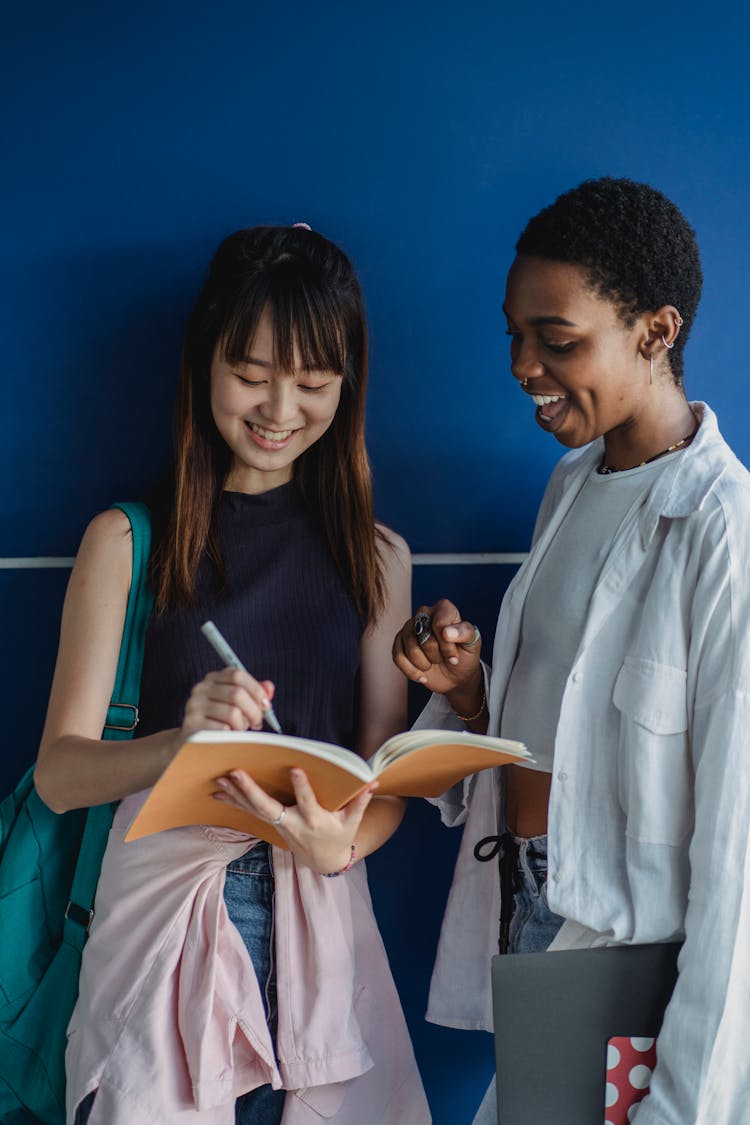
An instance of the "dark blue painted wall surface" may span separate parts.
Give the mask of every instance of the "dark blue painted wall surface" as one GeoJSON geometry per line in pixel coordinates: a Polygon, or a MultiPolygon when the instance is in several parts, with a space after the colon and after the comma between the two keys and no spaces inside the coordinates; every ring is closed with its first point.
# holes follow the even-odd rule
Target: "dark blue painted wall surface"
{"type": "MultiPolygon", "coordinates": [[[[707,278],[703,305],[687,355],[687,388],[716,407],[723,429],[739,455],[750,461],[745,360],[748,171],[746,39],[740,5],[690,12],[677,3],[614,9],[598,4],[353,4],[153,3],[107,6],[31,0],[2,14],[0,82],[2,129],[0,318],[3,400],[0,434],[0,556],[71,555],[91,514],[114,498],[135,496],[165,460],[181,327],[211,250],[224,234],[248,223],[307,220],[342,244],[360,267],[373,332],[369,432],[380,516],[404,534],[415,551],[517,551],[526,549],[538,498],[560,449],[535,427],[529,408],[510,380],[500,312],[505,271],[524,220],[559,193],[587,176],[609,173],[648,180],[675,198],[698,230],[707,278]]],[[[433,809],[414,806],[401,833],[370,863],[374,895],[438,1125],[467,1122],[491,1067],[490,1036],[431,1028],[422,1021],[431,960],[457,840],[439,827],[433,809]]],[[[2,680],[6,740],[0,767],[3,790],[35,751],[54,654],[64,571],[1,572],[2,680]]],[[[490,635],[509,569],[471,567],[416,572],[415,600],[453,593],[490,635]]]]}

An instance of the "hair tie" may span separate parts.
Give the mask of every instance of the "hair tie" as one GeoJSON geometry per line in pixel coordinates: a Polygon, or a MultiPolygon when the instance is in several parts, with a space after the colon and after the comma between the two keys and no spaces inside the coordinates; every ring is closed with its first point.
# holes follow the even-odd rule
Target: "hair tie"
{"type": "Polygon", "coordinates": [[[304,229],[308,231],[312,231],[311,227],[308,223],[304,222],[297,222],[291,225],[294,228],[299,228],[304,229]]]}

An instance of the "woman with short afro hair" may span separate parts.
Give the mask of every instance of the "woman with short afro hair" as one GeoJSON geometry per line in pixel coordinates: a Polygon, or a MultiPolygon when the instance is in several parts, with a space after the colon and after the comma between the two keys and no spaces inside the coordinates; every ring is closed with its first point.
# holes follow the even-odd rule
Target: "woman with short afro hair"
{"type": "MultiPolygon", "coordinates": [[[[636,1125],[738,1125],[748,1119],[750,1005],[750,753],[750,476],[725,443],[708,405],[685,398],[682,351],[698,307],[702,277],[695,235],[680,210],[657,189],[628,180],[605,178],[581,183],[533,218],[521,235],[507,281],[505,305],[513,377],[535,408],[536,423],[569,450],[552,473],[537,520],[531,550],[504,598],[497,627],[491,675],[480,663],[481,638],[455,605],[445,600],[421,610],[432,618],[430,631],[407,622],[396,637],[393,656],[405,675],[434,691],[419,725],[464,727],[525,740],[536,762],[477,774],[438,800],[445,823],[465,825],[432,981],[428,1018],[449,1026],[492,1029],[490,961],[493,954],[595,945],[682,941],[678,980],[661,1029],[650,1090],[628,1119],[636,1125]],[[500,841],[501,875],[474,850],[486,836],[500,841]]],[[[497,1122],[493,1082],[475,1121],[497,1122]]]]}

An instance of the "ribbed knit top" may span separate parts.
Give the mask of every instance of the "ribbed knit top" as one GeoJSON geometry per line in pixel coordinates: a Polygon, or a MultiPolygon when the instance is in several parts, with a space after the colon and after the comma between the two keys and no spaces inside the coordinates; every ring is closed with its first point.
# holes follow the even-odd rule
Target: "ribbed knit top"
{"type": "Polygon", "coordinates": [[[254,678],[272,680],[275,685],[274,709],[285,733],[318,739],[354,748],[357,721],[356,700],[363,626],[329,550],[322,528],[307,510],[293,481],[263,494],[225,492],[220,502],[219,531],[228,580],[226,595],[218,595],[214,565],[204,556],[198,571],[198,607],[153,616],[146,635],[138,736],[180,725],[190,689],[210,671],[221,668],[221,662],[199,629],[205,619],[213,620],[254,678]]]}

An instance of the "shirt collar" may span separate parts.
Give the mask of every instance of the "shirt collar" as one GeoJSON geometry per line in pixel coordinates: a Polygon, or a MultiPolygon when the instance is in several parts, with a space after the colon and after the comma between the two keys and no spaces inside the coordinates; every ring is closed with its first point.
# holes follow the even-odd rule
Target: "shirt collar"
{"type": "MultiPolygon", "coordinates": [[[[719,430],[716,416],[707,404],[697,401],[689,403],[700,423],[697,433],[688,448],[671,458],[670,462],[658,476],[646,498],[640,515],[639,528],[643,549],[647,547],[655,532],[660,517],[673,518],[685,518],[700,508],[727,467],[727,446],[719,430]]],[[[563,485],[564,490],[575,478],[581,486],[593,467],[602,460],[604,446],[603,439],[599,438],[583,449],[568,455],[570,475],[563,485]]]]}
{"type": "Polygon", "coordinates": [[[641,539],[645,549],[655,533],[659,518],[685,518],[700,509],[721,475],[727,470],[726,445],[719,431],[716,415],[705,403],[697,401],[689,404],[701,423],[695,437],[688,448],[678,454],[659,476],[647,498],[641,513],[640,524],[641,539]]]}

